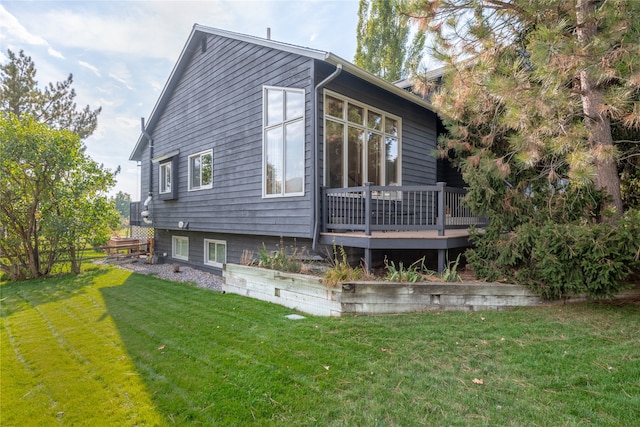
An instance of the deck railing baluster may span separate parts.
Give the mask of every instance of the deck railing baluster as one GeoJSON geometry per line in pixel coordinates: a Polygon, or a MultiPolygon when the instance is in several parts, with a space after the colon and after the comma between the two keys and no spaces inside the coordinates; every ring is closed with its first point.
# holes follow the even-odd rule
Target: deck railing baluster
{"type": "Polygon", "coordinates": [[[368,183],[361,187],[322,189],[322,203],[320,215],[323,220],[322,231],[359,230],[369,235],[375,231],[436,230],[442,236],[446,229],[486,224],[486,219],[474,216],[470,209],[461,202],[465,193],[463,189],[452,188],[440,183],[436,186],[375,186],[368,183]]]}

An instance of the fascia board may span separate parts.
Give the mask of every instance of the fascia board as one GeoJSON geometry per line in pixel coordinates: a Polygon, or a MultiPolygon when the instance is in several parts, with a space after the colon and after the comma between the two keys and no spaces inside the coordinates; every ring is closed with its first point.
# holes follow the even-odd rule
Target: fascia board
{"type": "Polygon", "coordinates": [[[432,105],[422,98],[397,86],[394,84],[374,75],[369,72],[358,67],[343,59],[336,55],[329,53],[325,61],[334,65],[342,64],[343,70],[353,75],[371,83],[393,94],[405,99],[430,111],[435,112],[432,105]]]}
{"type": "MultiPolygon", "coordinates": [[[[244,34],[227,31],[201,25],[195,24],[183,49],[160,95],[146,124],[147,131],[152,133],[154,127],[168,101],[184,70],[188,64],[187,58],[197,47],[204,34],[217,35],[279,50],[326,62],[335,65],[342,64],[344,71],[384,89],[391,93],[433,112],[434,110],[431,104],[420,97],[401,88],[360,68],[332,53],[285,43],[244,34]]],[[[140,161],[143,149],[147,141],[142,132],[128,160],[140,161]]]]}

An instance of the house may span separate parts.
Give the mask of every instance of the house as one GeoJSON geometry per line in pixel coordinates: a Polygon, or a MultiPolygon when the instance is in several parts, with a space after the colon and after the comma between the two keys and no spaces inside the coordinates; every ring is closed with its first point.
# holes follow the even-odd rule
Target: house
{"type": "Polygon", "coordinates": [[[147,193],[146,200],[131,210],[142,214],[142,223],[154,228],[155,253],[160,262],[178,262],[219,273],[226,262],[237,263],[263,246],[272,249],[282,244],[321,254],[324,246],[341,245],[370,265],[388,252],[396,250],[438,250],[441,268],[446,249],[468,246],[468,226],[476,221],[460,204],[461,190],[450,189],[440,182],[457,174],[438,165],[433,155],[440,122],[427,101],[355,66],[331,53],[203,26],[196,23],[148,120],[142,122],[142,132],[129,158],[141,164],[142,195],[147,193]]]}

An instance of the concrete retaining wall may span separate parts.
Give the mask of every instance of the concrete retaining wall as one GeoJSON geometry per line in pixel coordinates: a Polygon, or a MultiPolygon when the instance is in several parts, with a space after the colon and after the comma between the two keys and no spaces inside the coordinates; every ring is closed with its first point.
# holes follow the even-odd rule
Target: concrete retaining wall
{"type": "Polygon", "coordinates": [[[322,280],[318,277],[307,275],[288,273],[267,269],[231,264],[226,264],[223,274],[224,280],[222,287],[224,292],[233,293],[282,305],[305,313],[322,316],[340,316],[342,312],[340,301],[340,289],[330,289],[322,284],[322,280]]]}
{"type": "Polygon", "coordinates": [[[499,310],[523,306],[535,306],[547,303],[523,286],[494,283],[415,283],[369,282],[346,283],[334,288],[327,288],[318,277],[231,264],[227,264],[223,274],[225,281],[222,287],[224,291],[278,304],[309,314],[323,316],[340,316],[344,314],[385,314],[453,310],[499,310]]]}

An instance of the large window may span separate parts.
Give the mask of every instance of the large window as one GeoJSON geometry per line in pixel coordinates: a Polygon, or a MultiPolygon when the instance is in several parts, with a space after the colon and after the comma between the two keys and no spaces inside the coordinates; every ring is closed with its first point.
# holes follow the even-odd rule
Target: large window
{"type": "Polygon", "coordinates": [[[226,261],[226,241],[206,239],[204,241],[204,264],[222,268],[226,261]]]}
{"type": "Polygon", "coordinates": [[[183,260],[188,260],[189,248],[189,241],[188,237],[182,236],[172,236],[172,258],[183,260]]]}
{"type": "Polygon", "coordinates": [[[172,189],[172,161],[167,161],[169,162],[160,163],[159,168],[160,185],[159,189],[159,193],[162,194],[171,193],[172,189]]]}
{"type": "Polygon", "coordinates": [[[212,154],[212,150],[208,150],[189,156],[188,164],[189,186],[189,190],[198,190],[212,188],[213,169],[212,154]]]}
{"type": "Polygon", "coordinates": [[[325,185],[331,188],[360,186],[367,182],[377,185],[401,185],[400,168],[401,119],[377,109],[325,90],[324,105],[325,155],[325,185]]]}
{"type": "Polygon", "coordinates": [[[304,195],[305,151],[305,101],[304,90],[272,87],[265,87],[263,94],[263,193],[264,197],[304,195]]]}

